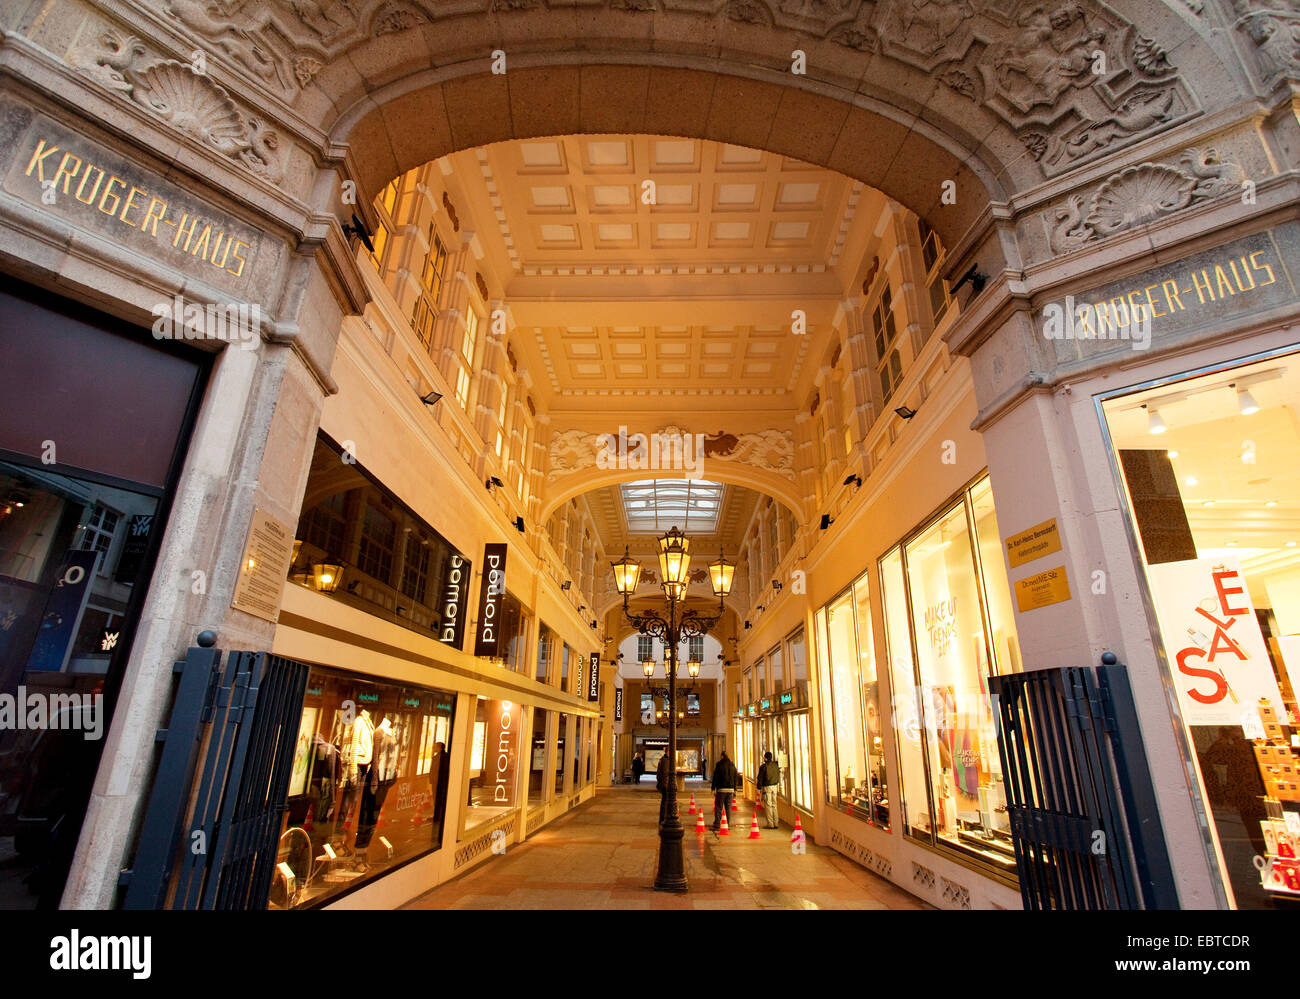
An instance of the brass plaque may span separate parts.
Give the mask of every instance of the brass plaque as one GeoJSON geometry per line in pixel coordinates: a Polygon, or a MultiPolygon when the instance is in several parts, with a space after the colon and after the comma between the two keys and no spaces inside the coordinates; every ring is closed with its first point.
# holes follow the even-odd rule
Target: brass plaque
{"type": "Polygon", "coordinates": [[[277,621],[280,598],[292,557],[294,537],[292,530],[260,509],[255,508],[232,602],[232,607],[272,622],[277,621]]]}
{"type": "Polygon", "coordinates": [[[1063,565],[1015,582],[1018,611],[1022,612],[1047,606],[1068,600],[1071,596],[1065,567],[1063,565]]]}
{"type": "Polygon", "coordinates": [[[1056,520],[1054,518],[1004,539],[1010,567],[1014,568],[1041,557],[1061,550],[1061,542],[1056,520]]]}

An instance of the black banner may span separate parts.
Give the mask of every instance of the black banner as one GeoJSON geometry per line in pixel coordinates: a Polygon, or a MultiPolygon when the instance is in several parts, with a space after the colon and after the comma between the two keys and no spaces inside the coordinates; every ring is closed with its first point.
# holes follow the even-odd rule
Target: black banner
{"type": "Polygon", "coordinates": [[[599,701],[599,672],[600,656],[599,652],[592,652],[590,655],[590,665],[587,689],[587,700],[591,702],[599,701]]]}
{"type": "Polygon", "coordinates": [[[442,616],[439,637],[442,642],[458,649],[462,648],[464,635],[468,586],[472,576],[472,563],[454,551],[449,558],[443,585],[443,593],[441,605],[442,616]]]}
{"type": "Polygon", "coordinates": [[[505,593],[507,547],[506,543],[489,543],[484,545],[484,560],[481,580],[479,614],[475,638],[474,656],[494,657],[499,655],[499,628],[503,597],[505,593]]]}
{"type": "Polygon", "coordinates": [[[616,687],[615,692],[614,721],[622,721],[623,707],[623,687],[616,687]]]}

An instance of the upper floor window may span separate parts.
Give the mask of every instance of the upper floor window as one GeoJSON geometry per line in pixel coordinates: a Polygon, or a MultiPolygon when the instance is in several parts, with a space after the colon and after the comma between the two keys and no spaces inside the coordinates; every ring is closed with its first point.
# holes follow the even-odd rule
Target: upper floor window
{"type": "Polygon", "coordinates": [[[887,401],[901,380],[902,370],[901,359],[898,351],[894,346],[897,340],[897,331],[895,323],[891,290],[887,283],[872,314],[872,324],[878,371],[883,401],[887,401]]]}
{"type": "Polygon", "coordinates": [[[922,257],[926,273],[926,280],[934,321],[937,326],[950,304],[950,300],[947,285],[939,272],[945,253],[943,246],[937,235],[924,220],[918,220],[922,242],[922,257]]]}
{"type": "Polygon", "coordinates": [[[649,636],[642,635],[637,638],[637,661],[641,662],[654,657],[653,638],[649,636]]]}
{"type": "Polygon", "coordinates": [[[381,192],[374,202],[377,224],[372,240],[374,251],[371,255],[371,260],[377,271],[383,275],[385,255],[391,234],[396,228],[395,215],[401,177],[393,179],[381,192]]]}
{"type": "Polygon", "coordinates": [[[688,656],[687,661],[692,661],[703,662],[703,656],[704,640],[702,636],[692,636],[688,638],[688,656]]]}
{"type": "Polygon", "coordinates": [[[82,530],[80,549],[96,551],[103,556],[99,563],[100,572],[107,572],[107,557],[119,520],[119,515],[102,505],[96,504],[81,526],[82,530]]]}
{"type": "Polygon", "coordinates": [[[477,314],[472,307],[467,307],[464,314],[464,329],[457,359],[456,397],[462,408],[468,409],[471,380],[471,373],[475,357],[479,319],[477,314]]]}
{"type": "Polygon", "coordinates": [[[421,273],[419,294],[416,299],[412,316],[412,325],[420,341],[428,348],[432,346],[434,322],[439,310],[439,297],[443,283],[447,253],[431,222],[429,228],[429,250],[421,273]]]}

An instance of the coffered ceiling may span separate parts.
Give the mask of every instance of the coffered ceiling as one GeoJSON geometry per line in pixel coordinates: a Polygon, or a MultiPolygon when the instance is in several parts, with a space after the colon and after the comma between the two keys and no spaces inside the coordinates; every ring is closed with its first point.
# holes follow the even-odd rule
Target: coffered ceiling
{"type": "Polygon", "coordinates": [[[754,397],[752,404],[792,410],[802,406],[829,335],[885,201],[882,195],[838,174],[780,155],[711,141],[657,136],[563,136],[502,143],[454,154],[441,162],[464,226],[477,234],[486,259],[503,281],[514,327],[512,340],[550,410],[596,408],[604,398],[619,397],[619,404],[646,410],[678,396],[754,397]]]}

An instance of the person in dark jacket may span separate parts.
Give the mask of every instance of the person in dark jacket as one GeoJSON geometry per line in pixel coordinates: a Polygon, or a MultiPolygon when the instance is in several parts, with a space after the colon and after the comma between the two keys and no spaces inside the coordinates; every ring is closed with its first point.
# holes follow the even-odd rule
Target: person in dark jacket
{"type": "Polygon", "coordinates": [[[666,821],[668,805],[669,775],[669,754],[665,751],[661,756],[656,771],[656,787],[661,796],[661,801],[659,815],[659,824],[662,825],[666,821]]]}
{"type": "Polygon", "coordinates": [[[771,751],[764,753],[764,763],[760,766],[757,776],[757,787],[762,800],[766,823],[769,828],[779,828],[780,824],[777,799],[778,787],[780,783],[780,768],[773,758],[771,751]]]}
{"type": "Polygon", "coordinates": [[[714,793],[714,819],[711,827],[715,832],[720,828],[722,816],[729,811],[735,790],[740,786],[740,775],[724,749],[714,769],[711,786],[714,793]]]}
{"type": "Polygon", "coordinates": [[[634,756],[631,767],[633,782],[639,785],[645,770],[645,764],[640,750],[634,756]]]}

